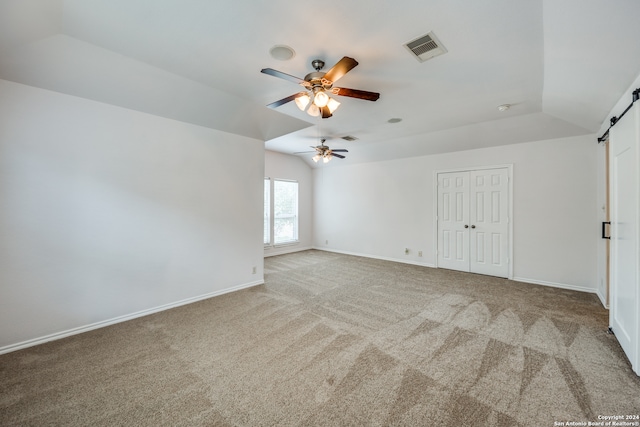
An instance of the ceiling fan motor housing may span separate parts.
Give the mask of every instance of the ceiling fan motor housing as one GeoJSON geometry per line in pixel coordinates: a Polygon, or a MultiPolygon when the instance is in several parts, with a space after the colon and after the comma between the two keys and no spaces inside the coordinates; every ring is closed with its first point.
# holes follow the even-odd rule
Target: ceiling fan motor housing
{"type": "Polygon", "coordinates": [[[314,90],[314,94],[321,87],[327,90],[331,89],[334,83],[324,78],[327,73],[319,71],[326,65],[323,60],[317,59],[312,61],[312,65],[316,71],[310,73],[305,76],[304,80],[309,82],[314,90]]]}
{"type": "Polygon", "coordinates": [[[313,72],[306,75],[304,79],[307,82],[309,82],[309,88],[318,90],[320,88],[327,90],[332,89],[332,83],[325,79],[324,78],[326,73],[322,72],[313,72]]]}

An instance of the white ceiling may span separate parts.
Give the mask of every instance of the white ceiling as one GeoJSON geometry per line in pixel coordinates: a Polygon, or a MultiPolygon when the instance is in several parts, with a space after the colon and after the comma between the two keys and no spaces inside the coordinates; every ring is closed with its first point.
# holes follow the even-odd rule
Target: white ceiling
{"type": "MultiPolygon", "coordinates": [[[[328,146],[350,150],[345,160],[334,160],[331,164],[346,164],[596,133],[617,100],[640,73],[640,27],[636,22],[640,9],[638,0],[486,0],[478,3],[462,0],[399,0],[391,3],[360,0],[311,2],[287,0],[249,0],[230,2],[204,0],[0,0],[0,78],[264,140],[267,149],[289,153],[307,150],[310,145],[318,145],[318,136],[331,136],[328,146]],[[301,78],[312,71],[311,60],[318,58],[326,61],[325,71],[345,55],[355,58],[360,64],[337,82],[337,86],[380,92],[377,103],[339,96],[342,105],[330,119],[315,119],[298,110],[293,102],[272,110],[264,106],[301,90],[296,84],[260,73],[261,68],[273,68],[301,78]],[[449,52],[420,64],[402,45],[432,30],[449,52]],[[282,44],[292,47],[297,55],[290,61],[271,59],[269,48],[282,44]],[[348,134],[360,138],[352,143],[337,138],[348,134]],[[514,107],[502,113],[496,107],[507,102],[514,107]],[[403,118],[399,124],[387,123],[389,118],[403,118]]],[[[310,155],[302,156],[311,166],[310,155]]]]}

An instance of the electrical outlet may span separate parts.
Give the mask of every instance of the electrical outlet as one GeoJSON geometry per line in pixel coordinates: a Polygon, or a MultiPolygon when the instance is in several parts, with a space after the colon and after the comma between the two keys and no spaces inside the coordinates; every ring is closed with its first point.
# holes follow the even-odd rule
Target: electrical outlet
{"type": "Polygon", "coordinates": [[[422,251],[418,251],[418,257],[422,257],[423,255],[422,251]]]}
{"type": "Polygon", "coordinates": [[[252,274],[257,274],[257,268],[258,267],[254,266],[252,268],[252,274]]]}
{"type": "Polygon", "coordinates": [[[405,248],[405,255],[408,255],[410,251],[409,248],[405,248]]]}
{"type": "Polygon", "coordinates": [[[328,245],[328,240],[325,240],[325,244],[328,245]]]}

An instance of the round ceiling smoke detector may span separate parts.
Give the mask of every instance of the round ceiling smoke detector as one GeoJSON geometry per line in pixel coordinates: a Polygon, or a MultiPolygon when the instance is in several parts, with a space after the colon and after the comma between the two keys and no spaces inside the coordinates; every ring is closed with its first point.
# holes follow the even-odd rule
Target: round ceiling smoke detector
{"type": "Polygon", "coordinates": [[[388,120],[388,123],[398,123],[402,121],[402,119],[400,118],[392,118],[388,120]]]}
{"type": "Polygon", "coordinates": [[[497,109],[501,112],[507,111],[512,106],[509,104],[502,104],[497,107],[497,109]]]}
{"type": "Polygon", "coordinates": [[[290,47],[283,45],[275,45],[269,50],[270,54],[274,59],[284,61],[292,59],[295,55],[295,51],[290,47]]]}

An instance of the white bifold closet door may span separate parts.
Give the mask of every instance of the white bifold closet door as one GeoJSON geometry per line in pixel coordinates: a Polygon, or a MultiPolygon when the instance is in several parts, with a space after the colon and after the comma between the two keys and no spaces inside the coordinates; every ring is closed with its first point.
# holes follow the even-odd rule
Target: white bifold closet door
{"type": "Polygon", "coordinates": [[[640,237],[640,102],[636,102],[628,112],[611,128],[609,144],[610,155],[609,159],[610,181],[610,219],[611,223],[610,242],[610,326],[630,361],[634,372],[640,375],[640,257],[639,241],[640,237]]]}
{"type": "Polygon", "coordinates": [[[508,168],[491,169],[438,173],[437,225],[438,241],[437,259],[438,267],[501,277],[509,277],[509,223],[508,186],[509,172],[508,168]]]}

